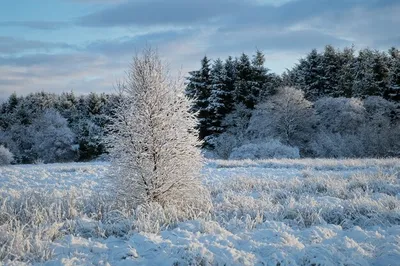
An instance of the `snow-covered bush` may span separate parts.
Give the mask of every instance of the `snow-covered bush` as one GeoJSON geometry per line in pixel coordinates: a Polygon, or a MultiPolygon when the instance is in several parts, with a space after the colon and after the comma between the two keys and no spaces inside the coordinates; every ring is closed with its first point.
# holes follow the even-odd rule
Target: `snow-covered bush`
{"type": "Polygon", "coordinates": [[[342,97],[336,98],[327,97],[319,100],[315,102],[315,111],[318,119],[318,123],[320,130],[324,130],[335,133],[342,133],[340,134],[348,133],[352,134],[356,133],[359,127],[365,122],[366,116],[366,111],[362,101],[356,98],[346,98],[342,97]]]}
{"type": "Polygon", "coordinates": [[[201,143],[198,141],[196,128],[197,120],[195,116],[189,112],[192,103],[184,94],[184,85],[182,80],[172,79],[165,65],[154,50],[148,49],[134,57],[125,83],[119,86],[122,99],[109,128],[107,141],[112,159],[111,189],[115,194],[116,199],[130,208],[156,203],[166,209],[172,206],[177,209],[181,218],[189,218],[210,211],[211,203],[208,191],[202,186],[200,175],[203,160],[199,147],[201,143]]]}
{"type": "Polygon", "coordinates": [[[214,152],[219,158],[224,159],[228,159],[234,148],[237,147],[238,141],[237,137],[235,135],[225,132],[215,137],[210,140],[210,144],[212,144],[214,148],[214,152]]]}
{"type": "Polygon", "coordinates": [[[37,159],[41,160],[45,163],[62,162],[74,160],[76,154],[73,147],[75,139],[75,135],[68,126],[67,120],[61,116],[59,112],[53,109],[48,109],[40,116],[34,120],[29,128],[29,132],[32,142],[31,152],[37,155],[37,159]]]}
{"type": "Polygon", "coordinates": [[[282,144],[279,140],[271,140],[267,142],[254,143],[246,144],[234,149],[230,155],[229,159],[235,160],[248,159],[257,159],[278,158],[300,158],[299,150],[297,147],[293,147],[286,145],[282,144]]]}
{"type": "Polygon", "coordinates": [[[13,160],[13,154],[6,148],[4,146],[0,145],[0,166],[2,165],[6,165],[10,164],[13,160]]]}
{"type": "Polygon", "coordinates": [[[400,149],[400,120],[398,119],[400,109],[397,103],[389,101],[377,96],[370,96],[363,101],[367,113],[367,117],[366,121],[359,131],[362,140],[365,148],[365,156],[372,157],[377,157],[398,156],[400,149]]]}
{"type": "Polygon", "coordinates": [[[277,94],[273,96],[267,101],[256,106],[256,108],[253,113],[247,132],[251,138],[259,139],[274,138],[279,139],[283,144],[301,147],[309,140],[313,132],[314,116],[314,112],[312,108],[312,103],[304,98],[304,93],[301,91],[291,87],[285,87],[278,89],[277,94]]]}
{"type": "Polygon", "coordinates": [[[315,137],[310,144],[310,148],[314,156],[318,157],[329,158],[350,158],[361,157],[365,155],[364,145],[359,135],[351,134],[344,134],[321,131],[315,137]]]}

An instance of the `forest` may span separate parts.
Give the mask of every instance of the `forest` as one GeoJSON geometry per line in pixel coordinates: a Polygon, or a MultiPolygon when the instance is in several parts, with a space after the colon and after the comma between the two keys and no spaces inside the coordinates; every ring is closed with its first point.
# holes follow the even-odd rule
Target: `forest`
{"type": "MultiPolygon", "coordinates": [[[[395,157],[400,155],[400,51],[394,47],[385,52],[369,49],[357,51],[352,47],[341,49],[328,45],[321,51],[313,50],[290,69],[279,75],[270,71],[263,52],[258,50],[251,56],[244,53],[238,56],[212,60],[206,57],[201,60],[200,68],[188,73],[186,80],[186,95],[193,100],[192,110],[198,117],[199,138],[203,141],[203,150],[208,156],[225,159],[247,159],[316,157],[325,158],[395,157]]],[[[78,95],[71,91],[60,95],[44,92],[34,93],[24,96],[13,94],[0,107],[0,153],[8,155],[10,163],[46,163],[76,161],[87,161],[108,156],[104,140],[121,98],[118,94],[91,93],[87,95],[78,95]]]]}

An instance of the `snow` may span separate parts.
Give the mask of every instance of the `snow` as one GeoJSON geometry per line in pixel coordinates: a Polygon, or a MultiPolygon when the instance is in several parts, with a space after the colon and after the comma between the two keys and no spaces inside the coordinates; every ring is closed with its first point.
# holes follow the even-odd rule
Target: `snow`
{"type": "MultiPolygon", "coordinates": [[[[82,215],[76,218],[77,230],[55,238],[50,247],[53,251],[51,258],[44,262],[37,261],[32,264],[57,265],[397,265],[400,260],[400,184],[399,177],[400,159],[328,160],[315,160],[305,159],[295,160],[283,159],[256,161],[225,161],[209,160],[203,170],[204,182],[210,189],[215,210],[214,217],[207,220],[193,220],[163,227],[158,234],[140,232],[133,230],[124,235],[100,235],[93,233],[102,226],[96,219],[82,215]],[[343,222],[335,223],[335,219],[343,216],[343,222]]],[[[22,194],[31,189],[64,192],[73,191],[81,196],[90,197],[107,174],[109,164],[105,162],[9,166],[0,167],[0,195],[22,194]]],[[[6,265],[20,265],[24,263],[5,261],[6,265]]]]}

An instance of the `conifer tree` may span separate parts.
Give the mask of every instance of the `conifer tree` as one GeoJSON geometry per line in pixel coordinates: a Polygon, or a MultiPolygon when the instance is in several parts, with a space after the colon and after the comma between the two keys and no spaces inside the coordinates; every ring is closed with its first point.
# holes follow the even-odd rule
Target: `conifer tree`
{"type": "Polygon", "coordinates": [[[400,101],[400,51],[395,48],[391,48],[389,52],[391,56],[389,75],[389,92],[387,96],[387,98],[397,101],[400,101]]]}
{"type": "Polygon", "coordinates": [[[323,70],[322,76],[322,82],[320,90],[319,95],[327,96],[331,96],[335,95],[338,88],[339,72],[341,65],[339,54],[332,45],[327,45],[322,55],[321,66],[323,70]]]}
{"type": "Polygon", "coordinates": [[[254,105],[256,105],[259,101],[260,96],[263,95],[269,94],[269,93],[265,91],[267,87],[267,83],[269,80],[269,74],[268,76],[269,69],[268,69],[264,66],[265,62],[265,57],[263,53],[259,50],[257,50],[255,55],[253,56],[252,65],[252,73],[253,71],[252,77],[253,85],[252,90],[252,94],[254,105]]]}
{"type": "Polygon", "coordinates": [[[340,53],[340,68],[338,71],[338,80],[337,89],[333,93],[332,97],[346,97],[348,98],[353,96],[352,86],[353,87],[355,73],[354,68],[355,57],[354,56],[354,48],[353,47],[349,48],[344,48],[343,52],[340,53]]]}
{"type": "Polygon", "coordinates": [[[235,60],[230,56],[226,59],[224,66],[225,78],[224,82],[226,91],[227,92],[224,97],[224,104],[226,111],[227,115],[233,111],[235,102],[234,101],[235,85],[237,78],[237,61],[235,60]]]}
{"type": "Polygon", "coordinates": [[[188,83],[186,89],[186,95],[190,98],[194,100],[192,108],[192,112],[196,112],[198,114],[199,124],[198,128],[199,130],[199,138],[203,139],[211,134],[209,130],[212,124],[212,119],[210,118],[209,107],[209,98],[211,94],[211,77],[210,60],[205,56],[201,61],[201,70],[189,72],[188,83]]]}
{"type": "Polygon", "coordinates": [[[306,99],[313,101],[323,96],[321,92],[321,88],[323,88],[323,78],[322,59],[321,55],[317,51],[316,49],[313,49],[310,54],[308,54],[306,58],[301,60],[299,65],[300,77],[301,75],[300,82],[300,88],[304,91],[306,99]]]}
{"type": "Polygon", "coordinates": [[[211,91],[209,99],[209,114],[212,120],[209,129],[208,127],[209,132],[213,135],[217,134],[222,133],[223,129],[221,123],[223,119],[227,113],[227,109],[225,105],[226,99],[230,92],[227,90],[225,82],[226,80],[226,74],[224,65],[221,59],[217,59],[214,63],[211,70],[211,91]]]}
{"type": "Polygon", "coordinates": [[[255,105],[255,100],[253,92],[253,79],[252,81],[253,75],[252,66],[249,57],[243,53],[239,59],[237,65],[237,79],[235,83],[235,104],[244,104],[248,109],[253,109],[255,105]]]}

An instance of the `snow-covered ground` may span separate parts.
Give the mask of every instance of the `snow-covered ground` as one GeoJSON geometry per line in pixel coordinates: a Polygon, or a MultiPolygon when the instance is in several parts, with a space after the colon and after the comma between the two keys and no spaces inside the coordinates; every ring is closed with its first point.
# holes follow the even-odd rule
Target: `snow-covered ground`
{"type": "Polygon", "coordinates": [[[107,175],[108,163],[81,163],[0,167],[0,259],[6,264],[18,264],[18,260],[23,260],[29,264],[64,265],[400,265],[400,159],[340,160],[301,160],[228,161],[208,161],[203,170],[204,182],[210,190],[215,210],[211,218],[161,226],[158,233],[137,233],[135,218],[120,213],[104,210],[99,183],[107,175]],[[6,217],[11,214],[35,226],[24,226],[6,217]]]}

